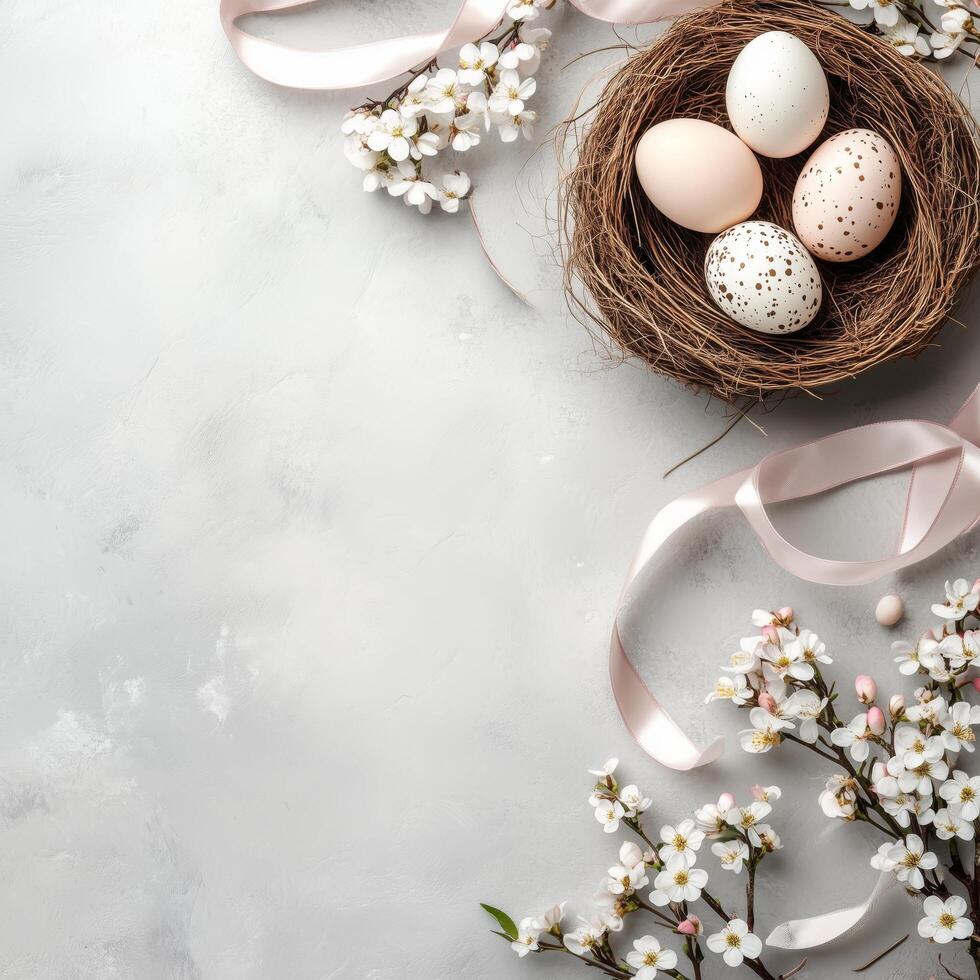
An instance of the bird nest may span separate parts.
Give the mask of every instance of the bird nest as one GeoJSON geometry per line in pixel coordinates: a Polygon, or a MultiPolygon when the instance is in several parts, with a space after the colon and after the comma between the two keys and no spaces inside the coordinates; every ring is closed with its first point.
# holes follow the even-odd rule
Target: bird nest
{"type": "MultiPolygon", "coordinates": [[[[833,384],[883,362],[918,353],[932,341],[980,262],[980,154],[976,122],[942,78],[842,17],[804,0],[728,0],[678,19],[652,46],[633,55],[612,77],[590,115],[567,121],[560,138],[575,156],[559,191],[566,292],[575,313],[625,357],[641,359],[657,372],[731,403],[740,398],[762,400],[833,384]],[[640,138],[653,124],[675,117],[698,117],[730,128],[725,107],[726,78],[738,53],[752,38],[772,29],[793,33],[809,46],[824,68],[830,87],[830,115],[818,142],[846,129],[865,128],[881,133],[894,147],[902,167],[902,199],[896,221],[884,242],[865,258],[846,264],[817,261],[825,288],[822,308],[810,326],[793,335],[764,335],[740,326],[712,305],[704,281],[704,259],[711,237],[679,227],[658,211],[644,195],[634,172],[634,151],[640,138]]],[[[760,158],[766,190],[755,217],[792,230],[791,205],[796,180],[814,146],[799,155],[781,160],[760,158]]]]}

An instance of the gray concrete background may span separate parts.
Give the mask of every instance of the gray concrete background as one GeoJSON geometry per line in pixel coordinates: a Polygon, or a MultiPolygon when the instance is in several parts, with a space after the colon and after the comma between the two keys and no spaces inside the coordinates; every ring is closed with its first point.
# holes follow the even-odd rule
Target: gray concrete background
{"type": "MultiPolygon", "coordinates": [[[[0,493],[5,541],[0,554],[0,975],[11,978],[317,978],[321,980],[511,980],[579,975],[545,958],[520,962],[490,934],[479,900],[522,914],[564,897],[581,910],[617,849],[591,818],[586,768],[615,753],[667,818],[762,779],[786,790],[775,821],[788,846],[761,882],[760,928],[864,896],[874,879],[866,854],[878,843],[819,815],[820,762],[790,751],[753,763],[732,749],[720,764],[687,776],[662,770],[631,743],[610,700],[604,663],[611,611],[631,552],[648,519],[672,496],[779,448],[853,424],[910,415],[946,420],[977,382],[978,333],[951,325],[919,362],[883,367],[819,402],[802,398],[762,420],[767,438],[743,423],[719,446],[665,481],[663,469],[720,431],[720,410],[637,368],[607,368],[563,308],[556,265],[540,229],[554,172],[549,149],[493,147],[470,158],[490,248],[532,301],[521,306],[490,273],[467,218],[420,217],[393,201],[361,194],[336,129],[350,96],[281,91],[252,77],[231,55],[210,2],[81,4],[58,0],[8,0],[0,8],[0,493]]],[[[753,605],[790,603],[829,641],[843,682],[862,669],[890,684],[889,633],[872,623],[873,602],[894,585],[917,613],[912,636],[946,575],[979,573],[976,536],[893,581],[846,592],[803,584],[777,571],[733,515],[719,516],[676,552],[668,586],[634,604],[626,628],[649,651],[642,666],[693,731],[738,731],[737,713],[699,701],[753,605]],[[667,676],[665,650],[683,655],[667,676]]],[[[897,533],[904,480],[896,476],[780,515],[797,540],[841,557],[884,553],[897,533]]],[[[452,3],[341,4],[260,25],[268,35],[326,44],[444,22],[452,3]]],[[[541,133],[559,119],[603,56],[560,70],[576,54],[615,41],[609,29],[568,11],[553,18],[556,44],[540,74],[541,133]]],[[[859,937],[813,958],[802,978],[838,978],[915,924],[901,900],[859,937]]],[[[932,950],[914,941],[864,977],[922,977],[939,971],[932,950]]],[[[959,316],[974,324],[976,294],[959,316]]]]}

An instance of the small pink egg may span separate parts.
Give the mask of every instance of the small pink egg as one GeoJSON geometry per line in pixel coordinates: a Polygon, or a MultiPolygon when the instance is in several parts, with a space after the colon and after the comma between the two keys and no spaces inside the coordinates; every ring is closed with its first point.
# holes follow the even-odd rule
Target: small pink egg
{"type": "Polygon", "coordinates": [[[894,223],[900,201],[902,180],[899,161],[891,145],[881,136],[869,130],[853,129],[839,133],[822,143],[806,163],[797,181],[792,205],[793,221],[797,235],[810,252],[819,258],[834,262],[850,262],[867,255],[882,242],[894,223]]]}
{"type": "Polygon", "coordinates": [[[904,613],[904,607],[901,597],[892,593],[881,598],[877,604],[875,612],[875,616],[878,623],[884,626],[893,626],[901,619],[904,613]]]}

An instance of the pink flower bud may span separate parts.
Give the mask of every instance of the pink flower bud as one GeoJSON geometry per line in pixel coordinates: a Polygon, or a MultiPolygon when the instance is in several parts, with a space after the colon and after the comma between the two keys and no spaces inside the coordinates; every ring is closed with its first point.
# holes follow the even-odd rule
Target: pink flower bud
{"type": "Polygon", "coordinates": [[[898,694],[891,697],[889,701],[889,712],[892,719],[897,721],[904,714],[906,706],[906,698],[902,695],[898,694]]]}
{"type": "Polygon", "coordinates": [[[976,593],[980,593],[980,578],[978,578],[971,587],[971,592],[976,593]]]}
{"type": "Polygon", "coordinates": [[[777,710],[777,703],[771,694],[767,691],[761,693],[758,698],[759,706],[763,708],[771,714],[775,714],[777,710]]]}
{"type": "Polygon", "coordinates": [[[980,677],[974,678],[972,682],[973,686],[976,691],[980,692],[980,677]]]}
{"type": "Polygon", "coordinates": [[[783,624],[788,626],[794,620],[794,612],[792,607],[785,606],[776,611],[776,616],[781,620],[783,624]]]}
{"type": "Polygon", "coordinates": [[[855,690],[859,701],[864,704],[871,704],[875,701],[877,694],[877,685],[873,678],[868,675],[861,674],[855,679],[855,690]]]}
{"type": "Polygon", "coordinates": [[[698,916],[691,914],[677,925],[677,932],[683,935],[692,936],[700,935],[703,931],[703,927],[698,916]]]}
{"type": "Polygon", "coordinates": [[[718,809],[723,815],[735,807],[735,796],[727,791],[720,796],[718,803],[718,809]]]}
{"type": "Polygon", "coordinates": [[[771,625],[768,625],[762,628],[762,637],[769,643],[778,646],[780,641],[778,631],[776,627],[771,625]]]}
{"type": "Polygon", "coordinates": [[[885,732],[886,726],[886,720],[883,712],[878,706],[874,705],[868,710],[867,724],[870,731],[874,734],[880,736],[885,732]]]}

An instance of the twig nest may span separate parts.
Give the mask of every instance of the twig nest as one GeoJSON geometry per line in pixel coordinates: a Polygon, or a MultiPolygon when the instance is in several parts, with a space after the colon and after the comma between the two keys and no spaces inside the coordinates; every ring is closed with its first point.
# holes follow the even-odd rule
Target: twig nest
{"type": "MultiPolygon", "coordinates": [[[[571,305],[612,349],[644,361],[655,371],[730,402],[742,397],[761,399],[819,387],[851,378],[875,364],[918,353],[933,341],[960,292],[980,265],[980,198],[976,186],[980,157],[976,121],[939,76],[837,15],[804,0],[727,0],[678,19],[653,45],[630,58],[609,81],[584,133],[576,120],[568,123],[563,136],[578,154],[561,187],[565,284],[571,305]],[[635,176],[634,157],[639,139],[656,124],[679,117],[697,118],[731,129],[724,98],[730,69],[747,43],[770,30],[793,34],[814,53],[828,80],[830,109],[822,141],[850,129],[872,130],[894,150],[901,172],[901,199],[891,230],[870,254],[845,262],[817,261],[825,295],[814,320],[794,333],[763,334],[740,324],[713,303],[704,279],[704,261],[712,237],[678,226],[650,202],[635,176]]],[[[752,218],[793,230],[792,193],[807,161],[806,152],[784,159],[760,159],[764,181],[762,202],[752,218]]]]}

